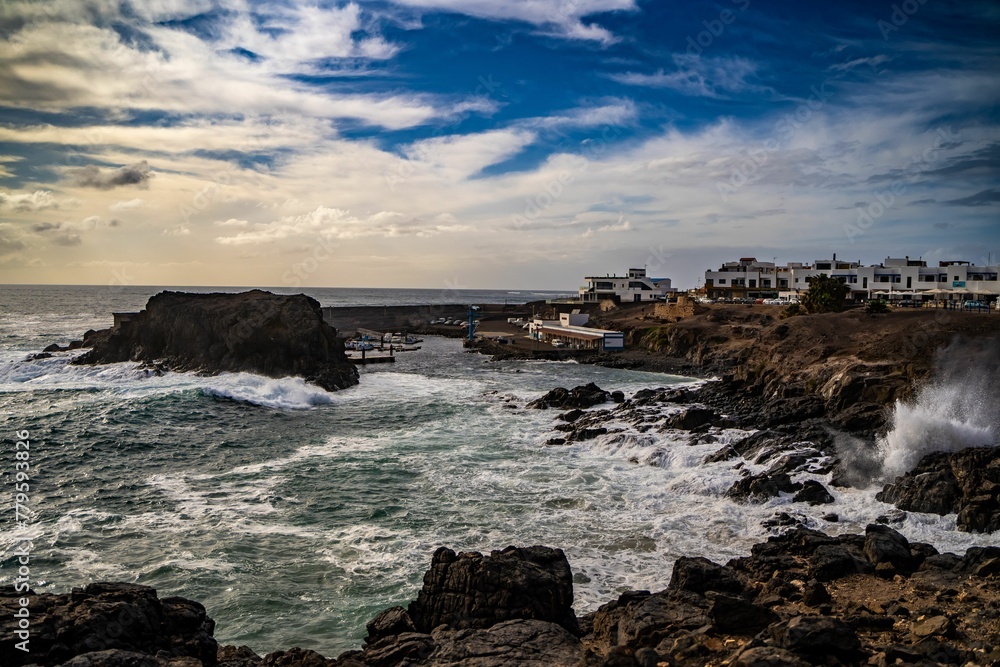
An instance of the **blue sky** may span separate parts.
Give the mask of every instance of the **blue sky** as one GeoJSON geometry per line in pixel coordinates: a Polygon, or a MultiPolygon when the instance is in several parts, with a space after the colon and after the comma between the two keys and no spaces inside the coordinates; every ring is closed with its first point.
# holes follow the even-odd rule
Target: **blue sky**
{"type": "Polygon", "coordinates": [[[741,0],[678,3],[631,0],[420,0],[256,3],[238,0],[56,0],[46,3],[10,1],[0,12],[0,282],[38,283],[549,288],[575,289],[585,275],[642,266],[692,287],[706,268],[740,256],[806,262],[832,254],[873,264],[889,255],[984,262],[1000,254],[1000,6],[993,2],[800,3],[741,0]]]}

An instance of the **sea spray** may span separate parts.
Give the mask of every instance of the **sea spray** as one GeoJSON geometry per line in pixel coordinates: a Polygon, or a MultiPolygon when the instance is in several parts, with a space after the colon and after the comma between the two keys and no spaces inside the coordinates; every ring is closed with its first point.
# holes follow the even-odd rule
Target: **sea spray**
{"type": "Polygon", "coordinates": [[[888,432],[872,446],[861,439],[843,435],[836,439],[836,446],[845,468],[847,480],[858,487],[875,482],[886,482],[913,469],[926,454],[939,451],[952,452],[969,447],[1000,446],[1000,412],[996,409],[1000,399],[1000,339],[971,342],[957,339],[937,354],[934,374],[930,382],[920,387],[913,400],[897,400],[890,417],[888,432]]]}

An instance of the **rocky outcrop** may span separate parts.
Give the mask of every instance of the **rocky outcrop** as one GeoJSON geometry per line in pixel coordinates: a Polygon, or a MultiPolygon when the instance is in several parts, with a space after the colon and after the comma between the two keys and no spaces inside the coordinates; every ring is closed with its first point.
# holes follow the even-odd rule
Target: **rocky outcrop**
{"type": "Polygon", "coordinates": [[[613,399],[610,393],[602,389],[592,382],[585,385],[581,385],[570,390],[560,387],[555,388],[527,405],[528,408],[541,409],[555,408],[560,409],[586,409],[613,399]]]}
{"type": "Polygon", "coordinates": [[[272,377],[299,376],[330,391],[358,384],[358,371],[346,358],[343,342],[337,338],[335,330],[323,321],[319,303],[306,295],[277,295],[264,291],[254,290],[237,294],[222,293],[202,294],[163,292],[150,298],[144,311],[108,330],[88,333],[83,342],[92,349],[73,362],[80,364],[99,364],[132,361],[146,362],[160,369],[215,374],[221,372],[250,372],[272,377]]]}
{"type": "Polygon", "coordinates": [[[0,663],[6,667],[36,664],[45,667],[68,664],[78,667],[105,665],[165,665],[168,661],[189,658],[197,665],[212,665],[216,663],[217,643],[213,636],[214,624],[200,603],[176,597],[158,598],[155,590],[145,586],[121,583],[94,583],[65,595],[16,593],[12,587],[0,588],[0,663]],[[20,600],[24,596],[29,600],[29,653],[15,647],[20,640],[14,632],[18,619],[13,615],[21,609],[20,600]]]}
{"type": "Polygon", "coordinates": [[[388,608],[369,623],[364,647],[331,659],[304,648],[281,649],[261,658],[247,647],[218,646],[212,636],[214,625],[200,604],[179,598],[158,598],[152,588],[125,584],[94,584],[65,595],[31,595],[31,654],[14,649],[18,594],[9,587],[0,590],[0,664],[12,667],[255,667],[542,667],[641,667],[666,664],[672,667],[701,667],[707,664],[762,666],[937,664],[1000,665],[1000,547],[970,548],[964,557],[939,553],[930,545],[911,542],[891,528],[871,524],[864,535],[830,535],[798,527],[753,547],[751,554],[721,565],[696,556],[677,559],[668,586],[660,592],[629,591],[578,620],[572,612],[572,576],[563,551],[546,547],[510,548],[486,555],[438,549],[417,599],[407,607],[388,608]]]}
{"type": "Polygon", "coordinates": [[[407,611],[415,630],[425,633],[443,624],[453,629],[488,628],[502,621],[517,619],[531,619],[556,623],[572,633],[578,630],[572,606],[573,598],[572,575],[569,564],[562,550],[545,547],[509,548],[484,556],[478,552],[459,553],[442,547],[435,553],[420,592],[407,611]]]}
{"type": "Polygon", "coordinates": [[[971,448],[952,453],[940,452],[926,455],[913,470],[897,478],[876,495],[876,499],[895,505],[902,510],[939,514],[958,513],[957,526],[964,531],[989,533],[1000,530],[1000,447],[987,448],[971,448]]]}

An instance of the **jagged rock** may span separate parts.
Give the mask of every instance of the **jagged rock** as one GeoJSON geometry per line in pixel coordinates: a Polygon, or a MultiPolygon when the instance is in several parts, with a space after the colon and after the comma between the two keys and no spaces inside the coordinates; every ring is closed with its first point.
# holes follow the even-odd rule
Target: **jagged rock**
{"type": "Polygon", "coordinates": [[[832,503],[836,500],[821,483],[815,480],[806,480],[802,485],[801,489],[797,491],[793,498],[793,502],[805,502],[812,506],[832,503]]]}
{"type": "Polygon", "coordinates": [[[707,425],[711,425],[721,419],[715,411],[710,409],[693,407],[675,415],[668,417],[665,422],[666,427],[682,430],[694,430],[707,425]]]}
{"type": "Polygon", "coordinates": [[[943,515],[956,512],[958,527],[964,531],[989,533],[1000,530],[1000,447],[970,448],[952,453],[940,452],[926,455],[914,469],[885,486],[875,498],[895,505],[902,510],[933,513],[943,515]]]}
{"type": "Polygon", "coordinates": [[[707,613],[708,604],[704,597],[683,590],[670,590],[651,595],[648,591],[636,591],[624,593],[616,601],[603,605],[593,616],[593,631],[590,637],[596,643],[609,647],[626,647],[633,650],[643,646],[655,645],[663,638],[684,631],[692,631],[710,624],[711,620],[707,613]]]}
{"type": "Polygon", "coordinates": [[[603,427],[597,427],[595,428],[581,428],[572,432],[571,435],[570,440],[576,442],[580,442],[594,439],[608,433],[608,429],[603,427]]]}
{"type": "Polygon", "coordinates": [[[43,348],[42,352],[49,353],[61,351],[65,351],[67,348],[62,347],[55,343],[53,343],[43,348]]]}
{"type": "Polygon", "coordinates": [[[810,663],[803,660],[791,652],[785,649],[767,646],[758,646],[741,651],[732,663],[737,667],[810,667],[810,663]]]}
{"type": "Polygon", "coordinates": [[[436,645],[427,662],[437,667],[467,666],[484,667],[534,667],[544,665],[564,665],[568,667],[578,665],[583,655],[581,641],[559,624],[539,620],[512,620],[499,623],[487,629],[437,630],[431,634],[436,645]]]}
{"type": "Polygon", "coordinates": [[[777,623],[769,628],[769,633],[778,647],[787,649],[804,657],[815,659],[821,659],[830,654],[849,660],[856,660],[860,651],[861,643],[855,631],[842,621],[822,616],[798,616],[786,622],[777,623]]]}
{"type": "Polygon", "coordinates": [[[868,561],[877,566],[884,563],[890,563],[895,570],[905,573],[910,572],[914,569],[914,558],[908,540],[901,534],[889,527],[877,524],[869,524],[866,528],[866,537],[864,547],[864,554],[868,561]]]}
{"type": "Polygon", "coordinates": [[[359,659],[367,667],[394,667],[401,664],[420,664],[432,654],[436,647],[436,643],[430,634],[412,632],[384,638],[365,648],[359,659]]]}
{"type": "Polygon", "coordinates": [[[809,571],[811,576],[819,581],[830,581],[847,575],[861,573],[869,573],[873,571],[872,566],[861,556],[852,552],[847,546],[838,544],[818,546],[809,560],[809,571]]]}
{"type": "Polygon", "coordinates": [[[366,624],[367,635],[365,639],[365,644],[372,644],[384,638],[410,632],[417,632],[414,624],[404,607],[396,606],[385,610],[366,624]]]}
{"type": "Polygon", "coordinates": [[[566,422],[574,422],[578,419],[585,414],[583,410],[578,409],[574,409],[565,413],[559,414],[556,418],[566,422]]]}
{"type": "Polygon", "coordinates": [[[703,463],[713,463],[727,461],[739,456],[739,452],[731,445],[727,444],[715,452],[704,457],[703,463]]]}
{"type": "Polygon", "coordinates": [[[822,583],[814,579],[808,581],[803,585],[802,596],[802,600],[804,604],[814,607],[823,604],[829,603],[831,600],[829,593],[822,583]]]}
{"type": "Polygon", "coordinates": [[[623,392],[619,390],[611,392],[610,396],[612,401],[619,404],[625,402],[625,396],[623,392]]]}
{"type": "Polygon", "coordinates": [[[536,546],[523,548],[512,547],[484,556],[476,552],[460,553],[442,547],[436,551],[417,598],[408,606],[408,613],[418,631],[426,633],[443,624],[455,629],[472,628],[488,628],[502,621],[517,619],[532,619],[557,623],[572,633],[579,631],[572,607],[573,597],[572,574],[563,550],[536,546]]]}
{"type": "MultiPolygon", "coordinates": [[[[174,667],[172,662],[151,655],[135,652],[113,649],[82,654],[62,663],[61,667],[174,667]]],[[[196,661],[189,667],[200,667],[201,663],[196,661]]]]}
{"type": "Polygon", "coordinates": [[[261,661],[260,667],[334,667],[335,661],[326,658],[315,651],[296,647],[288,650],[281,650],[270,653],[261,661]]]}
{"type": "Polygon", "coordinates": [[[255,667],[261,663],[262,658],[251,649],[245,645],[239,647],[229,645],[225,646],[219,646],[217,652],[217,667],[255,667]]]}
{"type": "Polygon", "coordinates": [[[216,661],[217,643],[213,636],[214,624],[200,603],[176,597],[158,598],[154,588],[125,583],[93,583],[64,595],[32,594],[30,600],[31,625],[30,654],[15,648],[10,622],[22,596],[11,587],[0,588],[0,652],[0,664],[9,667],[31,664],[56,665],[85,654],[91,654],[80,665],[124,665],[133,658],[121,653],[174,658],[189,657],[211,665],[216,661]]]}
{"type": "Polygon", "coordinates": [[[539,398],[527,404],[527,408],[542,409],[554,408],[563,409],[586,409],[602,403],[608,402],[612,397],[609,393],[599,388],[594,382],[579,386],[571,390],[560,387],[555,388],[539,398]]]}
{"type": "Polygon", "coordinates": [[[705,594],[711,605],[708,612],[716,629],[724,633],[747,634],[755,634],[771,624],[780,620],[777,614],[766,608],[752,603],[742,597],[710,591],[705,594]]]}
{"type": "Polygon", "coordinates": [[[90,337],[91,350],[72,362],[78,364],[102,364],[128,361],[155,362],[165,369],[215,374],[221,372],[250,372],[272,377],[299,376],[330,391],[358,384],[358,371],[346,357],[342,340],[337,338],[335,329],[324,322],[319,302],[305,295],[277,295],[259,290],[235,294],[193,294],[165,291],[150,298],[144,311],[118,327],[99,332],[90,337]]]}
{"type": "Polygon", "coordinates": [[[704,595],[707,591],[740,594],[744,592],[744,585],[735,570],[730,567],[717,564],[703,557],[681,557],[675,561],[667,590],[685,590],[704,595]]]}
{"type": "Polygon", "coordinates": [[[792,493],[801,489],[801,484],[792,482],[789,476],[785,473],[778,473],[770,476],[767,472],[754,475],[749,475],[737,481],[723,495],[738,502],[749,503],[756,503],[765,502],[768,498],[777,497],[781,492],[792,493]]]}

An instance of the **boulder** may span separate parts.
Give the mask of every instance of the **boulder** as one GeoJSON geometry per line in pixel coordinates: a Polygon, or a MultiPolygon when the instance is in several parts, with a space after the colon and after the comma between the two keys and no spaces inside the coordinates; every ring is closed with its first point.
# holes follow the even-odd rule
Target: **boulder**
{"type": "Polygon", "coordinates": [[[792,482],[789,476],[785,473],[769,474],[765,472],[755,475],[749,475],[738,480],[725,492],[725,496],[738,502],[747,503],[759,503],[766,502],[769,498],[776,497],[781,493],[792,493],[797,491],[801,488],[801,484],[792,482]]]}
{"type": "Polygon", "coordinates": [[[586,385],[581,385],[570,390],[560,387],[555,388],[539,398],[527,404],[527,408],[542,409],[554,408],[561,409],[586,409],[611,400],[611,394],[598,387],[595,383],[591,382],[586,385]]]}
{"type": "Polygon", "coordinates": [[[991,533],[1000,530],[1000,447],[982,448],[968,448],[954,453],[938,452],[923,457],[917,467],[886,485],[875,498],[895,505],[902,510],[941,514],[958,513],[957,524],[960,529],[971,532],[991,533]]]}
{"type": "Polygon", "coordinates": [[[518,619],[530,619],[556,623],[575,635],[578,630],[575,614],[572,608],[573,598],[572,574],[563,550],[539,546],[521,548],[512,547],[484,556],[478,552],[458,553],[443,547],[436,551],[417,598],[408,607],[408,614],[418,632],[427,633],[442,624],[454,629],[474,628],[485,629],[503,621],[518,619]]]}
{"type": "Polygon", "coordinates": [[[913,571],[915,563],[908,540],[901,534],[888,526],[877,524],[869,524],[866,528],[866,537],[864,547],[864,554],[868,561],[877,566],[883,563],[890,563],[896,571],[907,573],[913,571]]]}
{"type": "Polygon", "coordinates": [[[845,623],[837,619],[821,616],[804,615],[795,617],[788,621],[775,624],[769,628],[769,634],[777,646],[791,651],[812,661],[818,659],[822,660],[829,655],[834,655],[854,665],[859,659],[861,643],[855,631],[845,623]]]}
{"type": "Polygon", "coordinates": [[[5,637],[0,644],[0,664],[9,667],[31,664],[56,665],[80,656],[79,665],[145,665],[156,656],[173,659],[191,658],[207,665],[215,665],[218,646],[213,636],[214,624],[200,603],[177,597],[158,598],[154,588],[126,583],[93,583],[63,595],[31,594],[29,607],[31,618],[30,654],[16,649],[7,626],[24,593],[16,593],[12,587],[0,588],[0,635],[5,637]],[[135,658],[136,653],[148,658],[135,658]]]}
{"type": "Polygon", "coordinates": [[[74,364],[102,364],[129,361],[145,362],[169,370],[216,374],[222,372],[247,372],[273,377],[298,376],[330,391],[358,384],[358,370],[346,357],[343,341],[337,337],[336,330],[324,321],[319,302],[305,295],[278,295],[259,290],[249,292],[198,294],[164,291],[150,298],[145,309],[129,321],[90,336],[91,350],[74,360],[74,364]]]}
{"type": "Polygon", "coordinates": [[[583,657],[583,650],[579,639],[559,624],[537,620],[518,620],[501,622],[485,629],[450,630],[442,628],[431,634],[436,646],[426,662],[431,665],[466,665],[480,667],[534,667],[542,665],[563,666],[577,666],[583,657]]]}
{"type": "Polygon", "coordinates": [[[833,503],[835,499],[821,483],[815,480],[808,480],[802,483],[802,487],[796,493],[793,498],[793,502],[805,502],[812,506],[833,503]]]}
{"type": "Polygon", "coordinates": [[[744,593],[744,586],[736,571],[727,566],[719,565],[703,557],[680,557],[675,561],[667,590],[684,590],[704,595],[708,591],[738,594],[744,593]]]}
{"type": "Polygon", "coordinates": [[[669,416],[665,422],[666,427],[682,430],[694,430],[704,426],[711,425],[720,419],[719,415],[712,409],[693,407],[675,415],[669,416]]]}
{"type": "Polygon", "coordinates": [[[762,630],[772,623],[779,621],[778,615],[766,608],[751,602],[742,597],[725,593],[709,591],[705,594],[710,603],[709,614],[717,631],[727,633],[753,635],[762,630]]]}

